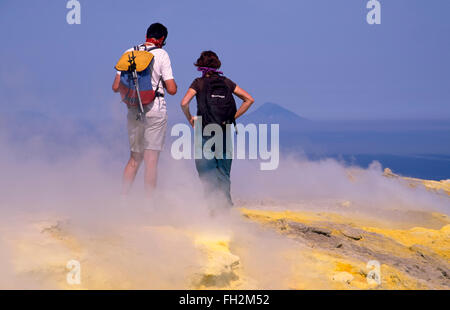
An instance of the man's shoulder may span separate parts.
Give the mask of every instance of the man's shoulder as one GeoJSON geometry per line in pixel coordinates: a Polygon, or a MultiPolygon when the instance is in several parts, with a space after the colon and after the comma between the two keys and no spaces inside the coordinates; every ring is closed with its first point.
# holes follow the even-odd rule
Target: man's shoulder
{"type": "Polygon", "coordinates": [[[167,51],[161,48],[157,48],[155,49],[150,51],[152,54],[153,52],[155,56],[160,56],[169,57],[169,55],[167,51]]]}

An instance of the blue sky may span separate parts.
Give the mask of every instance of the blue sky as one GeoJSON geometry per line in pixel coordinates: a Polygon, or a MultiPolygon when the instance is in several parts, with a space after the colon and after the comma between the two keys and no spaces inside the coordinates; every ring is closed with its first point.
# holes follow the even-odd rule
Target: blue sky
{"type": "Polygon", "coordinates": [[[179,94],[168,99],[169,114],[175,117],[180,117],[179,101],[193,79],[199,75],[192,64],[202,50],[213,49],[221,57],[225,74],[254,96],[258,105],[268,101],[278,103],[304,117],[312,119],[422,119],[450,118],[450,17],[450,0],[380,0],[382,7],[382,25],[367,25],[366,20],[366,0],[226,1],[145,1],[81,0],[81,25],[67,25],[66,20],[66,0],[14,1],[0,0],[0,54],[2,61],[0,68],[0,113],[33,111],[51,116],[68,116],[76,118],[92,119],[100,116],[106,119],[122,107],[117,94],[110,92],[115,63],[125,49],[144,40],[146,28],[152,23],[158,21],[163,23],[170,29],[166,48],[171,56],[175,78],[179,86],[179,94]]]}

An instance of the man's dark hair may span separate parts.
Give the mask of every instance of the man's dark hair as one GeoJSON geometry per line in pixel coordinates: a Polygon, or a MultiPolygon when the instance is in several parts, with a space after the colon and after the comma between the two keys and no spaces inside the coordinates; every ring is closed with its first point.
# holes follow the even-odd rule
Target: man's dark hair
{"type": "Polygon", "coordinates": [[[216,53],[212,51],[203,51],[198,59],[194,65],[198,67],[207,67],[216,69],[220,69],[221,63],[216,53]]]}
{"type": "Polygon", "coordinates": [[[160,23],[153,23],[148,27],[146,37],[150,39],[151,38],[159,39],[163,37],[164,35],[165,39],[167,39],[168,31],[166,27],[160,23]]]}

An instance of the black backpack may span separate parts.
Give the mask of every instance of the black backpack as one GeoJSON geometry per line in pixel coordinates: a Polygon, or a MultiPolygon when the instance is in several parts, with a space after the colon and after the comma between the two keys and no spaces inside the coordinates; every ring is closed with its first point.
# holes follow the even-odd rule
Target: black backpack
{"type": "Polygon", "coordinates": [[[235,101],[233,95],[233,90],[227,85],[223,76],[214,76],[210,77],[204,78],[204,88],[198,98],[197,115],[202,116],[202,122],[203,126],[210,124],[217,124],[224,126],[231,123],[235,124],[235,115],[237,110],[235,101]]]}

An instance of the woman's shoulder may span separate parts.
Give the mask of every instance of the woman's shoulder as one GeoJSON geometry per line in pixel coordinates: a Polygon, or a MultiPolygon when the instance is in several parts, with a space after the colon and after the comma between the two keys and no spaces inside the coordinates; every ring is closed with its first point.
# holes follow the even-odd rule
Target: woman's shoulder
{"type": "Polygon", "coordinates": [[[224,75],[220,75],[220,77],[226,81],[232,81],[229,77],[224,75]]]}
{"type": "Polygon", "coordinates": [[[234,87],[235,88],[237,84],[234,81],[227,77],[223,75],[222,76],[223,80],[224,78],[225,83],[227,83],[234,91],[234,87]]]}
{"type": "Polygon", "coordinates": [[[190,88],[194,89],[194,90],[198,91],[202,83],[202,78],[200,77],[196,78],[195,78],[191,84],[190,88]]]}

